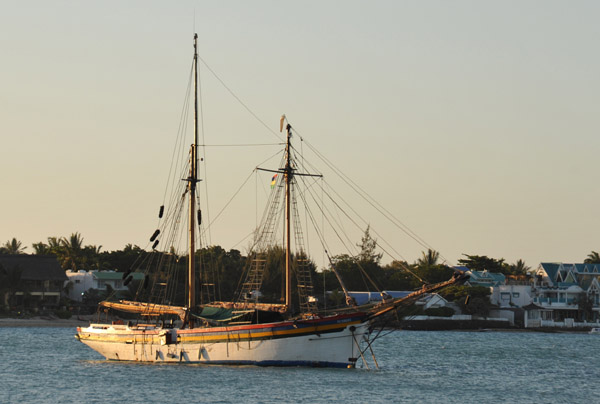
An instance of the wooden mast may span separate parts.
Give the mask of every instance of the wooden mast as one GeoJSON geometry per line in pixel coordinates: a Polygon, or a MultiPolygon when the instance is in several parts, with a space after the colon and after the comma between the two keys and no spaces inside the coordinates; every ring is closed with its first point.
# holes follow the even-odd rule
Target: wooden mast
{"type": "Polygon", "coordinates": [[[196,196],[196,185],[198,181],[197,166],[198,123],[198,77],[197,64],[198,60],[197,45],[198,34],[194,34],[194,142],[191,148],[191,154],[190,175],[188,180],[190,200],[189,205],[189,248],[188,271],[188,297],[187,306],[191,309],[196,305],[195,286],[195,228],[196,208],[195,204],[196,196]]]}
{"type": "Polygon", "coordinates": [[[285,208],[286,236],[285,241],[286,245],[285,266],[285,304],[288,312],[292,312],[292,297],[291,252],[291,229],[290,225],[291,221],[291,206],[290,202],[291,188],[291,183],[293,174],[291,164],[291,125],[287,124],[286,128],[287,132],[286,153],[286,164],[284,169],[285,189],[285,208]]]}

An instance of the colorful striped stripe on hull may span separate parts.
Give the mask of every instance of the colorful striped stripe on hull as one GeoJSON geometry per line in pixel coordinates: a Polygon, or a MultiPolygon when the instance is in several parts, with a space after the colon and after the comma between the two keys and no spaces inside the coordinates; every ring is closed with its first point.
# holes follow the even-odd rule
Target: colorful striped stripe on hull
{"type": "Polygon", "coordinates": [[[110,360],[140,361],[147,362],[175,362],[241,365],[346,367],[354,364],[359,353],[359,343],[368,326],[362,322],[364,315],[359,313],[353,315],[337,316],[321,319],[265,324],[226,327],[174,330],[150,327],[146,329],[114,325],[92,325],[86,328],[78,328],[78,339],[110,360]]]}

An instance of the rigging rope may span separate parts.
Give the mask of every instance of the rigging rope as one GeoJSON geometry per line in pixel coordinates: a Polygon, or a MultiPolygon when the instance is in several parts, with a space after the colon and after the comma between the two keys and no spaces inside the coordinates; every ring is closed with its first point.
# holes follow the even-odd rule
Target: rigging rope
{"type": "MultiPolygon", "coordinates": [[[[429,249],[433,249],[430,245],[398,219],[371,196],[353,181],[316,149],[312,144],[304,139],[295,128],[291,128],[299,137],[315,154],[319,158],[357,194],[383,216],[412,239],[423,247],[429,249]]],[[[208,70],[220,83],[240,105],[268,130],[272,134],[282,141],[282,137],[254,113],[225,83],[212,69],[205,60],[198,56],[199,59],[208,70]]],[[[404,269],[420,280],[423,281],[402,262],[406,260],[386,241],[374,230],[372,231],[397,255],[401,257],[403,261],[397,260],[404,269]]],[[[321,189],[327,196],[337,207],[355,226],[360,227],[333,199],[330,194],[324,191],[323,185],[321,189]]],[[[344,201],[336,191],[331,189],[341,199],[364,224],[368,223],[345,201],[344,201]]],[[[238,190],[213,221],[210,221],[209,228],[222,213],[240,191],[241,187],[238,190]]],[[[205,144],[201,147],[224,147],[247,146],[260,146],[258,145],[214,145],[210,146],[205,144]]],[[[345,244],[330,221],[327,220],[342,243],[345,244]]],[[[391,257],[394,258],[382,245],[378,243],[379,247],[387,254],[391,257]]],[[[304,160],[303,149],[300,154],[302,157],[302,166],[307,164],[304,160]]],[[[448,261],[440,252],[439,255],[443,260],[448,261]]],[[[323,215],[324,215],[324,209],[320,208],[323,215]]],[[[203,144],[204,142],[204,132],[203,130],[203,144]]],[[[244,180],[245,185],[248,179],[244,180]]]]}
{"type": "Polygon", "coordinates": [[[205,66],[221,84],[246,110],[272,134],[282,141],[285,140],[279,134],[272,129],[263,121],[233,92],[218,75],[214,72],[204,59],[199,56],[199,58],[205,66]]]}
{"type": "MultiPolygon", "coordinates": [[[[350,222],[354,224],[358,229],[362,229],[360,225],[343,209],[329,193],[322,189],[321,191],[325,194],[333,205],[337,208],[336,212],[340,212],[344,214],[350,222]]],[[[317,204],[317,198],[311,191],[311,187],[305,187],[315,203],[324,214],[324,210],[329,210],[325,204],[317,204]]],[[[362,220],[366,225],[366,221],[346,202],[344,200],[336,191],[331,188],[336,195],[351,209],[354,214],[362,220]]],[[[422,282],[423,280],[400,261],[398,261],[404,270],[408,272],[414,276],[422,282]]],[[[382,246],[378,244],[381,249],[387,254],[393,258],[395,257],[382,246]]],[[[334,229],[334,233],[341,239],[338,232],[334,229]]],[[[343,233],[343,227],[340,222],[338,224],[343,233]]],[[[331,221],[327,220],[331,227],[335,228],[334,227],[331,221]]],[[[349,242],[348,236],[344,233],[344,234],[349,242]]],[[[368,278],[368,276],[364,270],[363,271],[362,270],[368,278]]],[[[369,280],[374,284],[374,283],[370,278],[369,280]]],[[[314,220],[312,225],[315,225],[314,220]]],[[[374,231],[375,235],[378,233],[374,231]]],[[[386,242],[386,244],[390,244],[386,242]]],[[[390,246],[393,249],[394,248],[390,246]]]]}
{"type": "MultiPolygon", "coordinates": [[[[306,140],[304,140],[309,148],[336,174],[353,190],[382,215],[424,248],[433,249],[430,245],[398,219],[365,191],[332,163],[312,145],[306,140]]],[[[447,261],[447,259],[440,254],[440,257],[447,261]]],[[[294,132],[298,133],[296,129],[293,128],[294,132]]]]}
{"type": "MultiPolygon", "coordinates": [[[[355,192],[381,214],[393,224],[420,245],[425,248],[434,250],[429,244],[385,208],[339,169],[322,154],[295,129],[292,126],[292,129],[299,137],[303,143],[306,142],[308,147],[336,174],[355,192]]],[[[282,137],[254,113],[225,83],[208,64],[206,61],[199,56],[199,58],[205,66],[211,73],[230,94],[235,99],[261,124],[272,134],[282,141],[282,137]]],[[[438,251],[440,258],[447,262],[449,261],[438,251]]],[[[386,243],[393,251],[393,247],[387,241],[386,243]]],[[[401,256],[398,252],[394,250],[397,255],[401,256]]]]}
{"type": "MultiPolygon", "coordinates": [[[[201,78],[202,78],[200,69],[199,68],[197,73],[198,77],[198,95],[200,111],[200,118],[202,141],[203,145],[196,145],[196,147],[201,147],[203,151],[202,165],[204,169],[204,186],[206,205],[206,217],[208,222],[210,222],[210,209],[209,198],[208,177],[208,173],[206,160],[207,152],[206,154],[205,137],[204,119],[203,110],[203,102],[202,83],[201,78]]],[[[208,245],[212,244],[211,230],[208,227],[208,245]]],[[[199,202],[197,207],[201,208],[201,204],[199,202]]],[[[197,201],[200,202],[200,197],[197,201]]]]}
{"type": "Polygon", "coordinates": [[[178,168],[174,167],[175,163],[181,160],[184,148],[181,146],[184,139],[184,135],[187,131],[189,108],[189,103],[193,78],[193,62],[192,64],[189,76],[187,88],[182,108],[180,121],[176,137],[176,141],[173,149],[172,158],[163,199],[163,206],[169,189],[169,185],[172,180],[171,174],[178,168]],[[178,150],[181,152],[180,158],[175,158],[178,150]]]}
{"type": "Polygon", "coordinates": [[[224,211],[231,203],[246,184],[250,178],[251,178],[253,173],[251,173],[243,182],[238,188],[229,200],[224,206],[221,210],[211,222],[206,227],[202,234],[212,227],[212,226],[221,215],[224,211]]]}
{"type": "MultiPolygon", "coordinates": [[[[362,275],[365,277],[378,292],[381,292],[377,285],[362,266],[358,260],[354,260],[360,270],[362,275]]],[[[308,208],[308,204],[305,199],[304,197],[304,193],[300,192],[299,193],[307,208],[307,212],[309,212],[313,226],[316,224],[312,213],[308,208]]],[[[331,258],[328,253],[328,256],[333,265],[331,258]]],[[[310,194],[313,198],[314,200],[314,195],[310,194]]],[[[322,243],[325,241],[321,239],[322,243]]],[[[307,190],[311,189],[307,187],[307,190]]]]}

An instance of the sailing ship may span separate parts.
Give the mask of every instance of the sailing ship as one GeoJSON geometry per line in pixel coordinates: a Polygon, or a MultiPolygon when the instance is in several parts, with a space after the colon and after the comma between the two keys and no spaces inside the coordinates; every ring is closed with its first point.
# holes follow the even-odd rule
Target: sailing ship
{"type": "MultiPolygon", "coordinates": [[[[346,301],[345,307],[326,311],[318,305],[312,289],[310,272],[306,267],[307,255],[302,248],[302,236],[294,229],[296,245],[300,244],[300,252],[293,255],[291,251],[293,224],[298,222],[293,194],[298,177],[315,175],[300,172],[293,153],[291,125],[282,117],[280,131],[287,130],[282,168],[273,171],[272,197],[266,212],[284,211],[284,241],[283,250],[285,257],[283,295],[282,301],[271,303],[262,301],[260,291],[266,264],[267,243],[273,239],[278,222],[267,214],[255,238],[254,251],[249,254],[250,267],[239,292],[237,302],[197,302],[198,273],[196,260],[198,229],[202,217],[197,206],[198,162],[198,68],[197,35],[195,35],[193,67],[194,81],[194,139],[189,156],[189,171],[184,181],[188,207],[187,211],[188,237],[186,295],[185,305],[173,305],[167,293],[170,288],[168,271],[164,270],[168,262],[178,261],[180,257],[168,246],[172,237],[167,237],[166,251],[159,253],[156,249],[161,231],[157,230],[150,239],[154,253],[145,257],[158,263],[160,275],[152,277],[152,292],[139,294],[151,301],[125,300],[100,302],[99,313],[115,311],[138,315],[138,321],[119,321],[93,323],[86,327],[78,327],[76,338],[109,360],[124,361],[249,365],[309,366],[354,368],[360,358],[368,368],[365,353],[369,350],[375,360],[371,344],[380,335],[375,331],[375,322],[400,308],[411,304],[423,296],[464,280],[460,275],[439,284],[427,285],[403,298],[394,299],[384,294],[381,303],[357,306],[340,276],[336,273],[346,301]],[[293,282],[299,288],[296,297],[292,292],[293,282]]],[[[184,209],[180,208],[167,209],[166,216],[171,218],[184,209]]],[[[147,289],[151,277],[148,273],[140,289],[147,289]]],[[[130,281],[130,270],[122,275],[125,282],[130,281]]],[[[163,226],[175,229],[181,221],[173,220],[174,225],[163,226]]],[[[159,218],[165,213],[162,205],[159,218]]]]}

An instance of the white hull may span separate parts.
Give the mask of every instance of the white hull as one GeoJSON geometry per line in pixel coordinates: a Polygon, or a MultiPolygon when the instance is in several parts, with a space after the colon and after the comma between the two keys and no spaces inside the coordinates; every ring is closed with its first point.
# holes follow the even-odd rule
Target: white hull
{"type": "Polygon", "coordinates": [[[364,335],[368,330],[368,325],[355,319],[336,317],[326,323],[275,323],[258,325],[189,329],[166,329],[150,326],[135,326],[100,324],[93,324],[88,327],[79,329],[76,337],[109,360],[151,362],[159,362],[250,365],[352,367],[360,356],[360,345],[364,335]]]}

